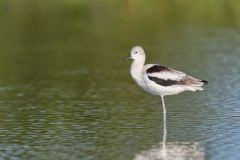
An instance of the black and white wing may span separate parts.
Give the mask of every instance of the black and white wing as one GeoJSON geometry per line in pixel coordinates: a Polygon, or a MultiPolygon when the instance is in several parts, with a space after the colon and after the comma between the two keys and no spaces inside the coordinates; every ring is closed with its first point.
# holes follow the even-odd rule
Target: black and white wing
{"type": "Polygon", "coordinates": [[[189,76],[185,73],[181,72],[171,68],[155,64],[145,65],[145,72],[149,80],[153,81],[158,84],[162,86],[182,85],[201,86],[207,83],[207,81],[197,79],[193,77],[189,76]]]}

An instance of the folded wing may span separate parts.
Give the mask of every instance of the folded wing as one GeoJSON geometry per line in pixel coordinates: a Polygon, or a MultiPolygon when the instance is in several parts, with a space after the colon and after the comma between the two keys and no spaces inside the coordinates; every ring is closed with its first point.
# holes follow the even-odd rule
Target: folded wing
{"type": "Polygon", "coordinates": [[[207,81],[197,79],[193,77],[189,76],[185,73],[181,72],[171,68],[159,65],[147,65],[145,71],[149,79],[162,86],[182,85],[189,86],[194,86],[199,87],[205,85],[203,84],[207,84],[207,81]]]}
{"type": "Polygon", "coordinates": [[[146,67],[146,74],[149,76],[154,77],[165,80],[176,80],[178,81],[182,79],[187,76],[186,73],[181,72],[168,67],[157,65],[151,65],[151,66],[149,65],[147,69],[146,67]]]}

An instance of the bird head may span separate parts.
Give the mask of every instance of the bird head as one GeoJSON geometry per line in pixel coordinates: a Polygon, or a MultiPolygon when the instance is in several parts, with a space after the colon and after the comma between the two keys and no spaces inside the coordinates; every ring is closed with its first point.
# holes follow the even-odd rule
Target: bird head
{"type": "Polygon", "coordinates": [[[145,59],[145,53],[142,47],[140,46],[136,46],[132,48],[130,52],[130,57],[129,58],[134,60],[138,60],[145,59]]]}

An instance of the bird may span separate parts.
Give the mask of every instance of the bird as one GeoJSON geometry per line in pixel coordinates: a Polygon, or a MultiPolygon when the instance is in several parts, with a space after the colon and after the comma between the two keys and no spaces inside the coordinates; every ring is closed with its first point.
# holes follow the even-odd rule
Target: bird
{"type": "Polygon", "coordinates": [[[157,64],[145,64],[146,56],[144,49],[140,46],[134,46],[130,51],[130,56],[126,58],[130,60],[131,58],[132,62],[130,69],[130,73],[133,80],[145,91],[150,93],[154,95],[160,96],[161,98],[163,110],[163,121],[166,122],[166,108],[165,104],[164,97],[170,95],[175,95],[185,91],[191,91],[204,90],[203,86],[207,85],[208,81],[195,78],[185,73],[166,66],[161,65],[157,64]]]}

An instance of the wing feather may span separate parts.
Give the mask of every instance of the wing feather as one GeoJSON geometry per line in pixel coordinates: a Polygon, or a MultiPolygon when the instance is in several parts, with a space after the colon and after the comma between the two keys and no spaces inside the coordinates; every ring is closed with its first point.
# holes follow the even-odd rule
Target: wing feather
{"type": "Polygon", "coordinates": [[[165,80],[172,80],[179,81],[183,79],[187,76],[186,73],[181,72],[171,68],[163,66],[157,65],[151,64],[153,65],[147,65],[145,71],[148,76],[154,77],[165,80]]]}

